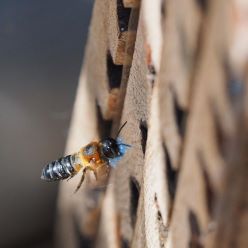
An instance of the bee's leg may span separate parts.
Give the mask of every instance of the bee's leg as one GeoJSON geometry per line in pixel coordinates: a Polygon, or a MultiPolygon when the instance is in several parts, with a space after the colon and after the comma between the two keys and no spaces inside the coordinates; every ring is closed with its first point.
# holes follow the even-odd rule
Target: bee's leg
{"type": "Polygon", "coordinates": [[[90,168],[86,167],[84,168],[82,173],[83,173],[80,181],[77,187],[74,192],[75,193],[78,191],[82,184],[84,180],[87,169],[88,169],[90,168]]]}
{"type": "Polygon", "coordinates": [[[69,178],[68,177],[66,181],[68,182],[68,181],[74,177],[76,173],[72,174],[69,178]]]}
{"type": "Polygon", "coordinates": [[[66,181],[68,182],[72,177],[71,175],[69,178],[68,177],[66,181]]]}
{"type": "Polygon", "coordinates": [[[95,166],[95,161],[93,158],[90,162],[91,166],[87,168],[92,171],[93,171],[96,181],[98,178],[96,169],[94,168],[95,166]]]}
{"type": "Polygon", "coordinates": [[[90,167],[88,169],[92,171],[94,174],[96,181],[98,178],[96,169],[94,169],[90,167]]]}
{"type": "Polygon", "coordinates": [[[93,171],[96,181],[97,179],[98,181],[98,178],[96,170],[93,171]]]}
{"type": "Polygon", "coordinates": [[[96,180],[98,180],[98,177],[96,169],[92,169],[93,172],[96,180]]]}

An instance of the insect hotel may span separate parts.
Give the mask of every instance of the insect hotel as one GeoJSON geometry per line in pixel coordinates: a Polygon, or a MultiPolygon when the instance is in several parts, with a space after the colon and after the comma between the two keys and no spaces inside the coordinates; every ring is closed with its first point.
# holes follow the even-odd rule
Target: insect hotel
{"type": "Polygon", "coordinates": [[[79,173],[70,180],[60,183],[57,207],[56,246],[60,248],[77,247],[124,248],[135,248],[232,247],[248,247],[248,196],[247,192],[248,176],[248,66],[248,1],[239,0],[217,1],[191,0],[175,1],[153,0],[95,0],[85,53],[78,86],[65,153],[72,154],[93,141],[101,141],[108,137],[115,138],[122,124],[128,122],[119,135],[123,142],[130,145],[115,167],[110,169],[107,173],[99,171],[96,179],[93,172],[87,173],[80,189],[73,194],[83,174],[79,173]]]}

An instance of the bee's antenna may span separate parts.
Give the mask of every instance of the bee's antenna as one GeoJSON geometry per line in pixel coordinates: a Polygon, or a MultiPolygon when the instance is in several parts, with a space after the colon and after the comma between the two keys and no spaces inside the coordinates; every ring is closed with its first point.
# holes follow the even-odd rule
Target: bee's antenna
{"type": "Polygon", "coordinates": [[[123,143],[119,144],[127,147],[133,147],[131,145],[123,143]]]}
{"type": "Polygon", "coordinates": [[[118,137],[121,131],[127,123],[127,120],[120,128],[116,136],[116,139],[118,137]]]}

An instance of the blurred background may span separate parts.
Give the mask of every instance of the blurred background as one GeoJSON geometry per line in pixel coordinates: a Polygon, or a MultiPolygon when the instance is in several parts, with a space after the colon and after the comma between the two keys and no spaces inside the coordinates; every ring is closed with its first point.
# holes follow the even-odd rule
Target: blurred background
{"type": "Polygon", "coordinates": [[[0,189],[0,247],[53,247],[53,234],[58,184],[54,183],[50,184],[40,180],[41,169],[47,163],[63,155],[77,85],[93,2],[92,0],[48,0],[36,1],[26,0],[18,1],[0,0],[0,136],[1,140],[0,155],[1,160],[0,189]]]}

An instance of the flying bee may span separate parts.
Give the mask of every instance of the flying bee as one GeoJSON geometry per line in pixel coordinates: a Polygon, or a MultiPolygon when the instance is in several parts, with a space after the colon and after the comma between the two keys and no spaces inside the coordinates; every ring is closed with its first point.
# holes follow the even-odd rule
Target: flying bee
{"type": "Polygon", "coordinates": [[[97,173],[98,169],[104,167],[108,169],[111,167],[115,167],[117,162],[123,157],[127,150],[131,146],[122,142],[122,141],[118,136],[123,128],[127,122],[125,122],[119,130],[115,139],[109,137],[98,142],[92,142],[85,146],[80,149],[77,153],[63,157],[48,164],[43,168],[41,178],[42,179],[49,182],[67,179],[70,179],[74,176],[82,169],[82,176],[80,181],[75,191],[76,192],[78,191],[84,181],[85,175],[88,170],[93,171],[93,172],[97,180],[97,173]]]}

